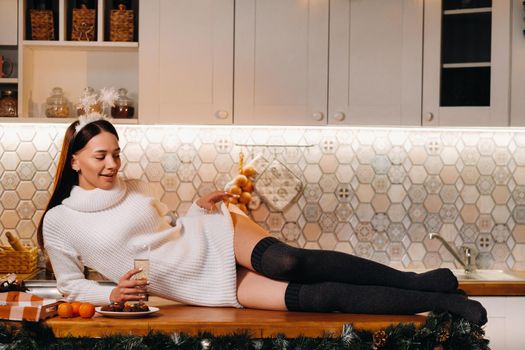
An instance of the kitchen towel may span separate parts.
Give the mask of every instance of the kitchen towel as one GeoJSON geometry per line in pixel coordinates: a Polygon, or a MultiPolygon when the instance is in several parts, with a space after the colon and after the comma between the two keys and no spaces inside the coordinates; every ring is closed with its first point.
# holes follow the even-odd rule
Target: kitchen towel
{"type": "Polygon", "coordinates": [[[272,208],[279,211],[283,210],[302,192],[302,182],[297,176],[282,163],[274,159],[258,177],[255,185],[255,189],[261,198],[272,208]]]}

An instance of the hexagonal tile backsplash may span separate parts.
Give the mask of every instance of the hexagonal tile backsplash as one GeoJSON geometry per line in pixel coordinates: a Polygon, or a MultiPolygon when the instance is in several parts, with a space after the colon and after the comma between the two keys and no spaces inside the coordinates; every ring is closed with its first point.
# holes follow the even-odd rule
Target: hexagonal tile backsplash
{"type": "MultiPolygon", "coordinates": [[[[408,129],[245,127],[132,126],[117,125],[123,149],[121,175],[130,178],[139,178],[149,182],[159,197],[172,209],[182,216],[193,200],[209,191],[223,187],[238,172],[239,152],[243,152],[247,161],[259,155],[269,160],[278,160],[303,182],[303,191],[282,213],[263,203],[251,212],[251,217],[277,237],[296,246],[337,250],[352,253],[400,268],[459,267],[440,242],[428,239],[428,232],[439,232],[455,246],[467,245],[477,253],[476,262],[479,268],[502,268],[525,269],[525,132],[520,130],[489,131],[408,129]]],[[[27,244],[36,244],[35,231],[48,199],[66,125],[36,125],[0,124],[0,231],[13,231],[27,244]]],[[[0,239],[2,245],[8,244],[3,234],[0,239]]]]}

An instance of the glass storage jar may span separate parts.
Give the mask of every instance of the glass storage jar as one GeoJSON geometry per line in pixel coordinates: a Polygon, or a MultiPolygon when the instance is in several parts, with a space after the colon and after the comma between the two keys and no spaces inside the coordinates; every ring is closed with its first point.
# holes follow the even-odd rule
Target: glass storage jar
{"type": "Polygon", "coordinates": [[[15,91],[10,89],[6,89],[0,92],[0,117],[17,117],[17,100],[15,91]]]}
{"type": "Polygon", "coordinates": [[[70,116],[70,109],[68,100],[64,96],[63,90],[59,87],[55,87],[52,91],[52,95],[46,99],[46,116],[49,117],[65,118],[70,116]]]}
{"type": "Polygon", "coordinates": [[[120,88],[118,91],[119,95],[114,105],[111,109],[111,116],[114,118],[132,118],[134,114],[133,100],[127,96],[128,91],[124,88],[120,88]]]}
{"type": "Polygon", "coordinates": [[[87,113],[94,113],[92,112],[102,113],[103,109],[102,103],[98,99],[98,95],[92,87],[86,87],[81,94],[80,99],[81,102],[77,105],[77,117],[86,114],[84,108],[87,107],[88,109],[87,113]]]}

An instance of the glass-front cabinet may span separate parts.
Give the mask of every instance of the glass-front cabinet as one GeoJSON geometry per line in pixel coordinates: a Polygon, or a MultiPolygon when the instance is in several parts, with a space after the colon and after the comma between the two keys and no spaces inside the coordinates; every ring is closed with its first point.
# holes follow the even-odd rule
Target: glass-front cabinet
{"type": "Polygon", "coordinates": [[[510,0],[430,0],[425,2],[424,35],[422,124],[428,126],[509,126],[510,42],[510,0]]]}

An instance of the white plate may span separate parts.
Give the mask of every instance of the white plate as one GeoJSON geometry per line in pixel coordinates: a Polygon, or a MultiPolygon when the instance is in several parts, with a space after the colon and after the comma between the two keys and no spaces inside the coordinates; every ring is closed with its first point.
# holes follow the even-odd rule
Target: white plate
{"type": "Polygon", "coordinates": [[[159,308],[151,306],[149,306],[149,311],[131,312],[123,312],[103,311],[102,312],[101,307],[97,307],[96,306],[95,311],[100,314],[107,317],[120,318],[136,318],[145,317],[149,315],[159,311],[159,308]]]}

